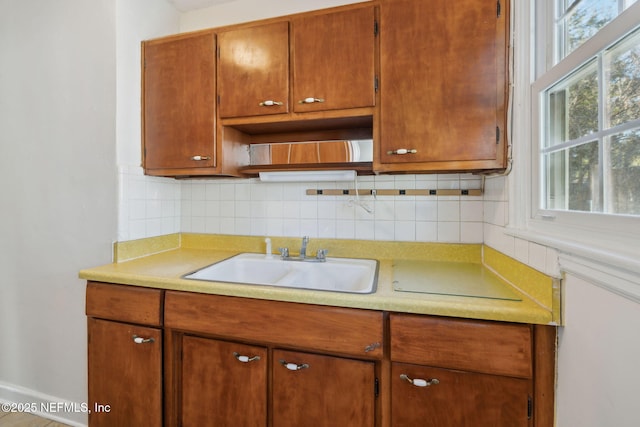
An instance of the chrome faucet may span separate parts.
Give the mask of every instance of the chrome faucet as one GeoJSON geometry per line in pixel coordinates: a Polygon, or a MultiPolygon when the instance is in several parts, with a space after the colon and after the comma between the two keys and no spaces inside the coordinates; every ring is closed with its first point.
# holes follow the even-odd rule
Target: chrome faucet
{"type": "Polygon", "coordinates": [[[302,239],[302,245],[300,251],[300,255],[299,253],[300,258],[304,259],[307,257],[306,253],[307,247],[308,241],[309,243],[309,238],[308,236],[304,236],[302,239]]]}
{"type": "Polygon", "coordinates": [[[282,260],[291,261],[297,261],[320,262],[325,262],[326,260],[327,249],[318,249],[316,257],[307,257],[307,247],[309,240],[309,236],[304,236],[302,240],[302,244],[299,255],[298,257],[291,257],[289,254],[289,248],[285,247],[278,248],[282,260]]]}

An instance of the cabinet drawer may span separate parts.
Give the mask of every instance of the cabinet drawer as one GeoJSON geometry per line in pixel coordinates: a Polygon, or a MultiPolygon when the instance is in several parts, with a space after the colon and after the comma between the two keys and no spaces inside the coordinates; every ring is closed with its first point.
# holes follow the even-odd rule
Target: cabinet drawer
{"type": "Polygon", "coordinates": [[[527,325],[486,321],[399,314],[392,314],[390,318],[391,350],[391,357],[393,361],[425,365],[526,378],[532,378],[532,347],[531,328],[527,325]]]}
{"type": "Polygon", "coordinates": [[[174,329],[209,334],[221,337],[230,337],[236,340],[247,340],[259,343],[288,346],[354,355],[367,358],[378,359],[382,358],[383,328],[383,313],[375,311],[273,301],[172,291],[167,291],[165,299],[165,326],[174,329]]]}
{"type": "Polygon", "coordinates": [[[162,291],[157,289],[143,288],[139,287],[95,282],[88,282],[86,293],[86,315],[93,317],[147,325],[162,326],[162,291]]]}

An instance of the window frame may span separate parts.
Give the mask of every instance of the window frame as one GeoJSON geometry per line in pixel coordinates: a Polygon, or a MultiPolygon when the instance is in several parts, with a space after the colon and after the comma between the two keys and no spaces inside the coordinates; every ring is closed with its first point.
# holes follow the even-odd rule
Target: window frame
{"type": "Polygon", "coordinates": [[[512,139],[515,143],[514,150],[514,174],[509,179],[509,224],[506,234],[558,249],[561,259],[563,254],[577,255],[593,261],[640,274],[640,217],[635,216],[543,209],[541,202],[543,196],[544,174],[541,163],[543,102],[545,91],[592,59],[601,51],[613,45],[640,25],[640,1],[631,5],[597,33],[547,71],[545,66],[553,60],[553,22],[554,2],[545,0],[518,1],[520,8],[514,8],[514,86],[512,139]]]}

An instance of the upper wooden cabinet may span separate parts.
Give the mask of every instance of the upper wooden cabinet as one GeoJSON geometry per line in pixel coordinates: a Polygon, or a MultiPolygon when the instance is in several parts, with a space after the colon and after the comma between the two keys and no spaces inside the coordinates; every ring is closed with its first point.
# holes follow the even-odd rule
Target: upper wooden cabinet
{"type": "Polygon", "coordinates": [[[252,116],[285,113],[289,111],[289,22],[276,22],[274,23],[221,32],[218,36],[219,62],[218,70],[219,76],[219,117],[233,117],[252,116]]]}
{"type": "Polygon", "coordinates": [[[293,97],[293,107],[295,112],[302,112],[370,107],[375,105],[375,49],[376,26],[375,7],[370,6],[362,8],[352,9],[333,13],[299,17],[292,22],[293,32],[292,39],[293,97]]]}
{"type": "Polygon", "coordinates": [[[275,22],[220,32],[218,41],[219,51],[218,75],[219,79],[219,113],[221,118],[246,117],[293,112],[299,113],[375,106],[375,7],[367,6],[320,14],[303,14],[286,21],[275,22]]]}
{"type": "Polygon", "coordinates": [[[143,143],[142,162],[146,174],[162,176],[187,176],[208,175],[239,176],[238,167],[249,163],[249,157],[245,145],[233,134],[223,141],[217,141],[215,89],[216,61],[216,37],[213,32],[208,31],[143,42],[143,143]]]}
{"type": "Polygon", "coordinates": [[[215,130],[215,33],[207,33],[198,35],[182,37],[166,40],[152,41],[143,43],[144,56],[143,69],[144,134],[143,163],[146,170],[191,168],[198,167],[214,167],[216,163],[215,130]]]}
{"type": "Polygon", "coordinates": [[[374,170],[382,172],[403,171],[450,171],[502,169],[506,166],[506,140],[505,123],[507,34],[509,10],[505,0],[461,0],[454,4],[441,0],[383,0],[381,6],[381,71],[380,130],[374,162],[374,170]]]}

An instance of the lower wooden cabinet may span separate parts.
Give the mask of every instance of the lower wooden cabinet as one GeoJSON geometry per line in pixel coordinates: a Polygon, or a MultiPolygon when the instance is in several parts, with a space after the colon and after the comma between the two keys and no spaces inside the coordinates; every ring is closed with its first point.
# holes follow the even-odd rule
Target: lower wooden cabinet
{"type": "Polygon", "coordinates": [[[294,427],[305,426],[334,427],[338,425],[357,427],[375,427],[376,383],[375,362],[322,355],[280,350],[273,350],[273,425],[280,427],[294,427]]]}
{"type": "Polygon", "coordinates": [[[555,327],[398,313],[169,291],[90,282],[87,288],[89,355],[89,405],[108,405],[104,411],[90,414],[90,426],[143,425],[147,426],[286,427],[312,426],[381,427],[550,427],[554,426],[555,327]]]}
{"type": "Polygon", "coordinates": [[[530,399],[532,388],[530,380],[469,372],[398,363],[392,363],[391,388],[392,405],[391,410],[391,426],[398,427],[525,427],[530,425],[530,399]]]}
{"type": "Polygon", "coordinates": [[[142,425],[152,427],[163,426],[163,343],[161,310],[163,295],[162,290],[93,282],[87,284],[86,303],[88,342],[88,389],[89,423],[90,427],[131,426],[142,425]]]}
{"type": "Polygon", "coordinates": [[[88,374],[89,396],[89,425],[93,427],[104,426],[162,426],[162,334],[160,329],[105,320],[88,318],[88,374]]]}
{"type": "Polygon", "coordinates": [[[267,425],[267,399],[268,357],[266,348],[212,339],[208,339],[185,335],[181,337],[182,356],[179,369],[181,386],[177,389],[179,396],[180,408],[178,408],[180,425],[186,427],[199,427],[208,425],[223,427],[258,427],[267,425]]]}

